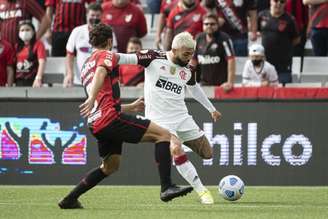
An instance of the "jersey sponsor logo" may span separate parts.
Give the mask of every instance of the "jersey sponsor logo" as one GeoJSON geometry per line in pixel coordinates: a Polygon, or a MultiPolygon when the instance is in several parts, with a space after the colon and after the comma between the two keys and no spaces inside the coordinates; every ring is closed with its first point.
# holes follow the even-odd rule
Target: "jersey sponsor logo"
{"type": "Polygon", "coordinates": [[[200,14],[195,14],[192,18],[194,22],[198,22],[200,20],[201,16],[200,14]]]}
{"type": "Polygon", "coordinates": [[[19,17],[22,17],[22,10],[20,9],[16,10],[12,10],[0,12],[0,18],[4,20],[7,19],[19,17]]]}
{"type": "Polygon", "coordinates": [[[180,73],[179,71],[179,75],[182,80],[186,80],[187,73],[185,71],[181,71],[180,73]]]}
{"type": "Polygon", "coordinates": [[[220,63],[220,59],[221,60],[219,56],[211,56],[207,55],[203,56],[204,55],[198,55],[197,57],[200,64],[215,64],[220,63]]]}
{"type": "Polygon", "coordinates": [[[181,19],[181,16],[180,15],[176,15],[174,18],[175,21],[177,21],[181,19]]]}
{"type": "Polygon", "coordinates": [[[131,22],[133,15],[131,14],[129,14],[125,16],[125,22],[127,23],[131,22]]]}
{"type": "Polygon", "coordinates": [[[81,74],[84,75],[91,69],[95,67],[96,63],[96,62],[94,59],[93,61],[85,63],[82,69],[81,74]]]}
{"type": "Polygon", "coordinates": [[[177,94],[181,94],[182,89],[183,87],[179,85],[169,81],[168,79],[164,77],[160,77],[157,81],[156,83],[156,87],[158,87],[166,90],[171,91],[177,94]]]}
{"type": "Polygon", "coordinates": [[[170,68],[170,74],[174,75],[176,71],[176,67],[172,66],[170,68]]]}
{"type": "Polygon", "coordinates": [[[282,20],[280,20],[278,25],[278,29],[281,33],[282,32],[286,29],[287,25],[287,22],[282,20]]]}

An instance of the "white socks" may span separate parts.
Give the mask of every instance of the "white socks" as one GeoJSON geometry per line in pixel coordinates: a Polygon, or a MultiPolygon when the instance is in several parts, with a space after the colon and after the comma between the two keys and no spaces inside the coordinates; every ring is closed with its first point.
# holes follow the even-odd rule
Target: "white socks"
{"type": "Polygon", "coordinates": [[[181,176],[192,186],[197,193],[200,193],[206,190],[199,177],[195,168],[191,162],[190,162],[186,156],[187,155],[183,155],[175,159],[175,161],[176,167],[181,176]]]}

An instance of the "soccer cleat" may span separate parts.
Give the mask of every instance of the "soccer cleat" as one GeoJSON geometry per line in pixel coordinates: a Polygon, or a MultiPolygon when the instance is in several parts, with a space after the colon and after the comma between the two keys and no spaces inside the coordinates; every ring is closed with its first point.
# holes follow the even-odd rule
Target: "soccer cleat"
{"type": "Polygon", "coordinates": [[[199,193],[200,201],[203,204],[214,204],[214,201],[212,196],[209,190],[206,189],[205,191],[199,193]]]}
{"type": "Polygon", "coordinates": [[[76,199],[73,199],[65,198],[59,202],[58,205],[61,209],[82,209],[83,207],[81,203],[76,199]]]}
{"type": "Polygon", "coordinates": [[[165,202],[171,201],[173,199],[177,197],[184,196],[192,191],[194,189],[191,187],[181,187],[174,185],[172,185],[163,192],[161,192],[160,197],[161,200],[165,202]]]}

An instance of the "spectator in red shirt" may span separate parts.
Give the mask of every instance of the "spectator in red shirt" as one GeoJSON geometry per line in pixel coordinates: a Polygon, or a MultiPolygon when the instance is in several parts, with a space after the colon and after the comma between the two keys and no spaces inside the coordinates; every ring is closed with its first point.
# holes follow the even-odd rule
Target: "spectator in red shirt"
{"type": "Polygon", "coordinates": [[[77,0],[73,1],[55,0],[46,0],[45,4],[47,8],[47,14],[51,17],[53,16],[53,12],[55,9],[53,27],[51,39],[52,51],[52,56],[66,56],[66,45],[70,34],[72,30],[76,27],[86,23],[85,16],[86,18],[86,3],[90,3],[96,0],[77,0]]]}
{"type": "Polygon", "coordinates": [[[127,45],[128,41],[131,37],[136,37],[140,38],[144,37],[147,33],[147,26],[145,17],[143,13],[140,8],[130,2],[130,0],[114,0],[110,2],[106,2],[102,5],[103,9],[103,16],[102,21],[106,24],[111,26],[117,38],[118,48],[117,47],[118,52],[126,52],[127,45]]]}
{"type": "MultiPolygon", "coordinates": [[[[140,65],[125,64],[119,65],[120,83],[126,86],[142,86],[144,81],[144,67],[140,65]]],[[[135,37],[131,37],[133,38],[130,38],[127,46],[127,53],[134,53],[138,52],[142,50],[142,43],[140,39],[135,37]]]]}
{"type": "Polygon", "coordinates": [[[311,39],[314,54],[317,56],[328,56],[328,0],[303,0],[304,5],[309,5],[310,9],[311,39]]]}
{"type": "Polygon", "coordinates": [[[12,47],[9,42],[6,41],[1,38],[1,24],[2,20],[0,18],[0,86],[12,86],[14,79],[14,72],[13,68],[14,62],[14,51],[12,47]]]}
{"type": "Polygon", "coordinates": [[[170,50],[172,42],[174,36],[182,32],[186,31],[195,37],[197,34],[202,32],[202,17],[206,14],[206,10],[200,5],[200,3],[195,0],[180,0],[177,5],[170,13],[167,20],[167,27],[164,46],[165,50],[170,50]]]}
{"type": "Polygon", "coordinates": [[[17,56],[16,67],[16,75],[15,80],[16,86],[25,86],[42,87],[42,79],[44,72],[46,56],[45,48],[41,40],[36,40],[35,29],[33,25],[30,21],[23,21],[19,26],[19,30],[18,34],[19,38],[18,43],[16,49],[17,56]]]}
{"type": "Polygon", "coordinates": [[[18,25],[21,20],[31,19],[33,16],[41,22],[37,33],[35,37],[39,38],[43,35],[50,26],[51,22],[49,17],[45,13],[37,1],[33,0],[0,0],[0,17],[4,20],[1,23],[1,27],[2,31],[1,35],[3,39],[7,41],[14,47],[17,42],[17,33],[18,25]]]}
{"type": "Polygon", "coordinates": [[[305,44],[307,39],[307,35],[308,15],[308,6],[305,6],[302,2],[302,0],[287,0],[286,3],[285,9],[289,14],[294,16],[297,27],[298,30],[301,38],[300,43],[294,46],[293,51],[293,55],[295,56],[299,56],[303,57],[304,56],[304,52],[305,44]]]}

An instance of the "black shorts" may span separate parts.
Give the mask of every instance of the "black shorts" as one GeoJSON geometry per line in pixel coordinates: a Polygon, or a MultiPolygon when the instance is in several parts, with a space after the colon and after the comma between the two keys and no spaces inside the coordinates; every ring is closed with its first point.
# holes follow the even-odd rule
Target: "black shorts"
{"type": "Polygon", "coordinates": [[[150,120],[135,116],[122,113],[120,116],[104,128],[98,132],[93,135],[97,138],[98,146],[98,150],[100,157],[104,158],[110,155],[115,154],[122,154],[122,146],[123,142],[134,143],[139,143],[144,135],[150,124],[150,120]]]}

